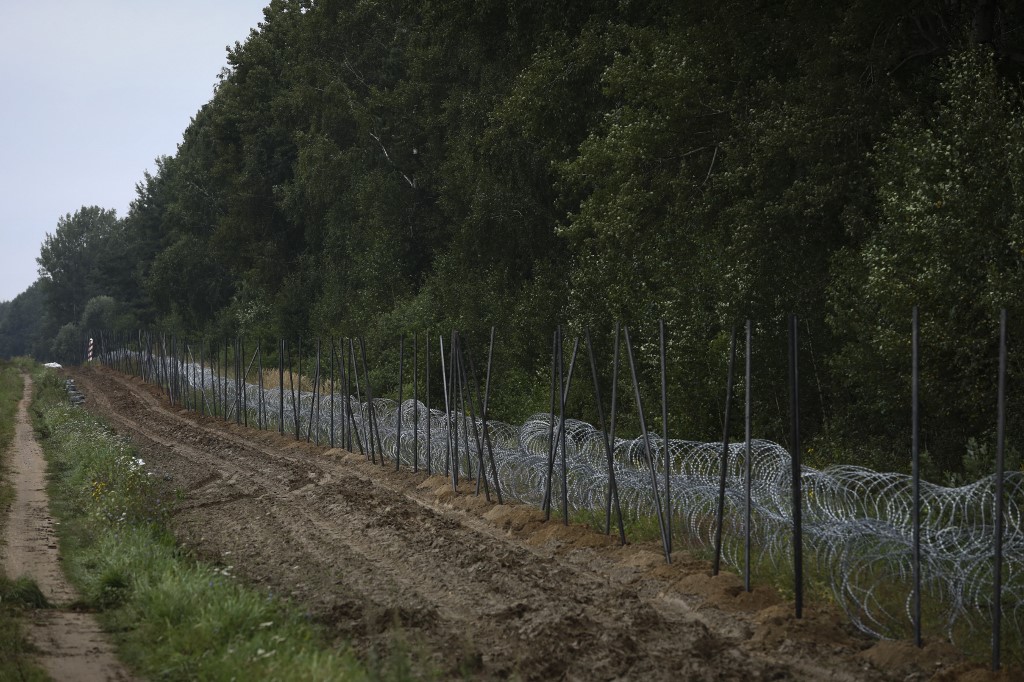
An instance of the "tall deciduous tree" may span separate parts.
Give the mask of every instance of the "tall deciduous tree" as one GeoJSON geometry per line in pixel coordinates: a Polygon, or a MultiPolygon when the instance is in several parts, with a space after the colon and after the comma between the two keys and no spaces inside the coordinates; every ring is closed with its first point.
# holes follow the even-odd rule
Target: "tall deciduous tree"
{"type": "Polygon", "coordinates": [[[38,258],[39,271],[53,316],[62,321],[77,321],[84,309],[86,302],[94,296],[106,293],[105,288],[117,279],[118,270],[124,267],[118,240],[120,224],[115,211],[93,206],[82,208],[59,219],[55,233],[46,236],[38,258]]]}
{"type": "Polygon", "coordinates": [[[842,382],[844,425],[853,433],[898,441],[905,428],[906,399],[909,370],[909,321],[911,307],[920,305],[922,325],[923,404],[928,448],[942,469],[956,469],[969,439],[991,430],[999,308],[1008,307],[1017,329],[1024,328],[1024,306],[1019,295],[1024,283],[1024,121],[1018,93],[998,76],[993,53],[988,47],[962,51],[949,58],[940,70],[936,107],[925,115],[902,115],[876,149],[874,173],[881,220],[860,248],[844,251],[837,260],[832,285],[833,325],[849,339],[833,360],[842,382]]]}

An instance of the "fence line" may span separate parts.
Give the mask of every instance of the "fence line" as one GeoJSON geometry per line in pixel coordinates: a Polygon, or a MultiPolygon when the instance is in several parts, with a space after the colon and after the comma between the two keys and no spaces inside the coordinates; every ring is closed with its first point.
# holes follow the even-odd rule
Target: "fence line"
{"type": "MultiPolygon", "coordinates": [[[[772,442],[753,438],[750,431],[751,325],[746,326],[746,436],[743,442],[729,443],[728,410],[731,403],[736,334],[731,342],[724,436],[721,442],[685,441],[647,432],[629,330],[622,329],[642,433],[633,439],[614,435],[619,343],[616,335],[609,430],[605,432],[600,386],[588,331],[584,340],[590,362],[601,429],[566,416],[566,400],[578,350],[578,338],[567,371],[563,366],[561,329],[553,337],[550,413],[536,414],[518,426],[492,420],[488,414],[493,332],[483,393],[460,336],[453,332],[447,350],[438,336],[445,409],[429,405],[429,360],[426,364],[427,402],[419,400],[419,336],[414,336],[414,398],[399,401],[373,396],[363,340],[329,341],[330,384],[321,376],[320,338],[316,364],[307,377],[292,374],[288,342],[279,342],[278,387],[265,387],[261,343],[246,365],[243,341],[236,339],[231,373],[228,344],[206,356],[206,343],[199,346],[199,362],[189,344],[151,334],[100,336],[99,361],[162,386],[172,404],[224,419],[281,431],[359,452],[375,462],[448,475],[454,488],[462,481],[476,481],[476,490],[550,510],[559,505],[565,523],[575,513],[605,512],[605,532],[610,532],[614,504],[621,541],[626,542],[622,518],[657,518],[667,561],[671,556],[671,529],[714,551],[714,573],[722,559],[743,575],[749,591],[752,563],[793,571],[798,618],[803,604],[803,561],[808,557],[856,628],[879,638],[900,637],[910,628],[919,644],[925,603],[930,627],[952,639],[958,633],[984,630],[984,622],[992,623],[993,668],[999,668],[1002,635],[1008,634],[1019,652],[1024,630],[1024,472],[1003,472],[999,456],[997,473],[954,489],[921,481],[916,466],[911,476],[846,465],[817,469],[799,465],[799,454],[772,442]],[[255,363],[256,383],[248,380],[255,363]],[[335,363],[342,382],[335,382],[335,363]]],[[[799,448],[799,402],[795,321],[790,319],[792,448],[799,448]]],[[[1006,353],[1004,315],[1002,327],[998,451],[1002,453],[1006,353]]],[[[400,356],[400,377],[406,363],[403,338],[400,356]]]]}

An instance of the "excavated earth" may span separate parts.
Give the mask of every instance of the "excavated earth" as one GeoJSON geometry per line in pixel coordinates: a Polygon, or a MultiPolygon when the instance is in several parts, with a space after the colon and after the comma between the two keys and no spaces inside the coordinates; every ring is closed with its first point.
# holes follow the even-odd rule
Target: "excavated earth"
{"type": "Polygon", "coordinates": [[[856,633],[838,612],[811,605],[799,621],[771,589],[762,586],[747,594],[735,574],[710,577],[708,564],[677,550],[672,566],[666,565],[657,544],[625,545],[584,527],[544,521],[539,511],[522,505],[487,503],[467,481],[456,494],[444,478],[371,463],[361,456],[201,416],[171,406],[156,388],[104,368],[90,367],[72,373],[92,410],[133,441],[150,471],[179,497],[171,523],[183,546],[249,585],[287,598],[305,610],[338,644],[348,643],[363,657],[412,656],[415,671],[432,671],[445,678],[551,680],[807,680],[1002,679],[958,658],[955,650],[937,643],[920,650],[903,643],[877,643],[856,633]]]}

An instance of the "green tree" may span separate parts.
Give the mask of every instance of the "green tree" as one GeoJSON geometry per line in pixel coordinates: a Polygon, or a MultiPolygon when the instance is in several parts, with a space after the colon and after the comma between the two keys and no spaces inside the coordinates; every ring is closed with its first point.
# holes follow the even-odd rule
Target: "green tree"
{"type": "Polygon", "coordinates": [[[110,278],[113,262],[117,260],[119,229],[119,222],[115,211],[92,206],[82,208],[59,219],[54,234],[47,234],[37,259],[40,274],[53,316],[58,320],[77,321],[84,309],[86,302],[95,295],[101,294],[110,278]]]}
{"type": "Polygon", "coordinates": [[[134,331],[138,329],[138,321],[126,307],[110,296],[103,295],[94,297],[87,302],[79,323],[79,327],[83,332],[95,335],[104,332],[134,331]]]}
{"type": "Polygon", "coordinates": [[[53,341],[52,351],[54,359],[63,364],[68,365],[81,363],[85,357],[86,350],[85,345],[85,338],[79,326],[72,322],[61,326],[53,341]]]}
{"type": "Polygon", "coordinates": [[[47,333],[52,325],[47,308],[43,283],[38,280],[11,301],[0,304],[0,357],[32,356],[40,360],[48,356],[52,333],[48,339],[47,333]]]}
{"type": "Polygon", "coordinates": [[[843,425],[851,439],[881,437],[891,444],[905,443],[909,417],[910,311],[917,304],[921,311],[924,441],[934,461],[944,470],[958,470],[968,440],[988,433],[994,425],[993,404],[999,309],[1007,306],[1018,330],[1024,313],[1019,294],[1024,283],[1024,209],[1021,192],[1024,187],[1024,127],[1018,90],[998,75],[993,53],[987,48],[969,48],[950,57],[940,69],[936,107],[924,115],[902,115],[875,151],[875,175],[881,220],[860,248],[844,251],[837,259],[831,290],[833,326],[848,339],[833,361],[841,386],[843,425]]]}

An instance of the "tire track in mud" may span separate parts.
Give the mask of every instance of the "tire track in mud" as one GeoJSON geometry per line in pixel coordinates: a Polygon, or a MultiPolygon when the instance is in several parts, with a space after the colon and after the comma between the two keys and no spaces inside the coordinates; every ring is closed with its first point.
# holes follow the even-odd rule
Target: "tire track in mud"
{"type": "Polygon", "coordinates": [[[622,567],[645,552],[636,548],[556,549],[542,543],[544,532],[556,539],[562,528],[536,523],[536,511],[514,506],[497,509],[467,495],[438,494],[442,479],[374,467],[355,455],[324,449],[168,408],[151,387],[101,368],[76,372],[92,408],[133,441],[150,469],[171,479],[167,485],[187,491],[174,516],[174,532],[185,545],[243,579],[298,601],[339,640],[351,641],[359,653],[383,655],[398,645],[446,676],[466,674],[477,678],[701,680],[836,679],[881,679],[880,675],[852,658],[859,643],[826,648],[812,642],[781,655],[776,645],[752,646],[753,618],[700,607],[700,601],[667,591],[668,581],[656,579],[657,566],[622,567]],[[519,517],[517,528],[540,528],[539,533],[512,533],[479,513],[498,518],[519,517]]]}

